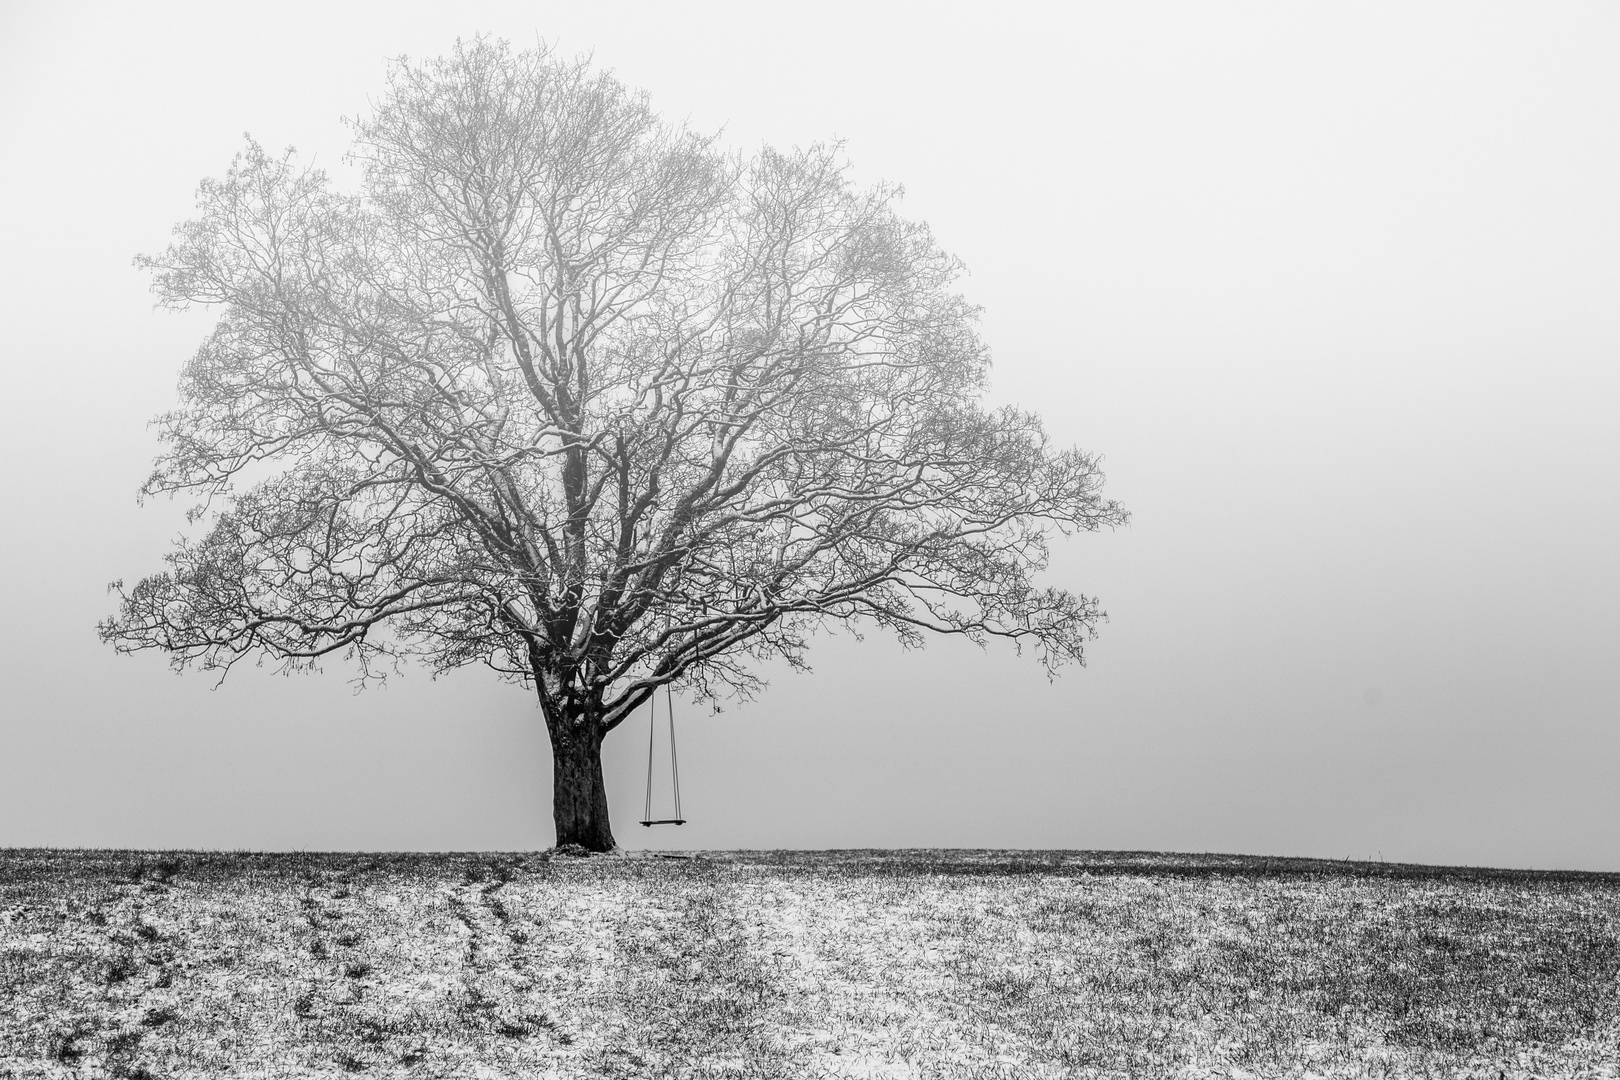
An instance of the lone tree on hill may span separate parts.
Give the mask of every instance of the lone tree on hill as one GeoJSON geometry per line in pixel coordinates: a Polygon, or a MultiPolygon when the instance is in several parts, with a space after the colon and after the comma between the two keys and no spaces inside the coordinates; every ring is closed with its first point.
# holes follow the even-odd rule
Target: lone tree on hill
{"type": "Polygon", "coordinates": [[[99,634],[122,651],[166,649],[177,667],[227,668],[246,655],[271,656],[296,669],[344,652],[371,678],[379,661],[414,655],[439,672],[477,661],[536,690],[554,753],[556,842],[613,848],[600,757],[602,741],[661,685],[678,682],[701,697],[755,687],[748,662],[776,656],[798,664],[818,623],[865,619],[917,644],[926,631],[1033,643],[1047,669],[1081,657],[1101,613],[1092,598],[1034,584],[1049,530],[1092,530],[1125,522],[1092,455],[1050,447],[1036,415],[979,406],[989,364],[971,306],[953,290],[961,265],[892,208],[897,188],[855,189],[834,147],[727,155],[710,139],[660,121],[643,95],[580,63],[480,39],[437,61],[397,64],[375,116],[352,123],[361,192],[337,192],[323,174],[249,144],[222,180],[202,183],[198,211],[162,254],[141,258],[166,306],[219,305],[219,324],[182,372],[179,408],[158,419],[166,448],[142,493],[189,493],[209,528],[167,555],[168,568],[129,588],[99,634]]]}

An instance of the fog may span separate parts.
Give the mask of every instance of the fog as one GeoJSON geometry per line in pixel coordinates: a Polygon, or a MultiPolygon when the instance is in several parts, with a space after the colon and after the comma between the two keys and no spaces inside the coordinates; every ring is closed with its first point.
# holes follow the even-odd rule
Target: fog
{"type": "Polygon", "coordinates": [[[946,846],[1204,851],[1620,871],[1620,422],[1620,12],[1610,5],[1036,5],[993,16],[988,5],[455,5],[9,5],[0,10],[1,308],[0,475],[0,846],[522,850],[551,844],[549,751],[533,695],[472,669],[435,681],[419,669],[356,695],[341,661],[310,677],[242,667],[223,682],[99,644],[94,624],[113,609],[106,583],[151,573],[184,523],[181,503],[134,501],[158,447],[147,421],[173,404],[176,377],[213,315],[158,311],[132,256],[161,249],[203,177],[222,174],[247,133],[345,175],[343,123],[380,95],[389,57],[436,55],[479,31],[591,54],[661,110],[742,149],[841,138],[861,180],[904,183],[904,209],[964,261],[995,360],[992,399],[1038,409],[1057,441],[1099,452],[1130,527],[1058,542],[1046,580],[1098,596],[1110,615],[1084,666],[1049,682],[1034,656],[947,640],[907,653],[879,632],[824,634],[812,651],[813,675],[769,669],[769,689],[751,703],[675,702],[686,827],[638,828],[646,764],[645,717],[609,738],[607,768],[616,832],[622,845],[701,848],[946,846]]]}

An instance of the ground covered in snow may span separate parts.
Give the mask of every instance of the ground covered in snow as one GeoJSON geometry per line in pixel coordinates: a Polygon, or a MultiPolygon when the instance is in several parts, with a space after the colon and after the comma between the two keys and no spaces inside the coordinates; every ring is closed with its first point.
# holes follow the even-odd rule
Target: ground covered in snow
{"type": "Polygon", "coordinates": [[[0,865],[0,1077],[542,1076],[993,1077],[1616,1076],[1620,1062],[1620,875],[1548,874],[1153,853],[947,851],[700,854],[693,858],[537,855],[318,855],[4,850],[0,865]]]}

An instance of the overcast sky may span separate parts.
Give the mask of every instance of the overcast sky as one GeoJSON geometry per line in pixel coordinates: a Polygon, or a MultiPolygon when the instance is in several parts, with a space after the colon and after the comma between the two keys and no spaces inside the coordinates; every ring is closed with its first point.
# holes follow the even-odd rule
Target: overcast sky
{"type": "Polygon", "coordinates": [[[1035,658],[948,641],[908,654],[878,634],[822,638],[809,676],[773,670],[764,696],[715,716],[676,701],[686,828],[639,829],[646,725],[627,723],[606,746],[615,829],[621,844],[708,848],[966,846],[1214,851],[1620,871],[1620,9],[1611,4],[972,4],[69,4],[0,2],[0,456],[0,846],[522,850],[551,844],[549,750],[533,698],[477,669],[433,682],[421,671],[355,696],[339,662],[318,676],[170,674],[161,656],[120,657],[94,637],[110,580],[149,574],[183,524],[180,505],[134,502],[157,447],[147,421],[173,403],[176,375],[212,316],[158,312],[132,256],[161,249],[203,177],[222,174],[246,133],[342,172],[343,125],[381,92],[388,57],[435,55],[478,31],[593,55],[665,113],[744,148],[842,138],[861,178],[904,183],[904,208],[966,262],[995,362],[992,398],[1038,409],[1059,441],[1103,453],[1111,492],[1134,512],[1131,527],[1058,545],[1049,581],[1097,595],[1111,615],[1087,662],[1048,684],[1035,658]]]}

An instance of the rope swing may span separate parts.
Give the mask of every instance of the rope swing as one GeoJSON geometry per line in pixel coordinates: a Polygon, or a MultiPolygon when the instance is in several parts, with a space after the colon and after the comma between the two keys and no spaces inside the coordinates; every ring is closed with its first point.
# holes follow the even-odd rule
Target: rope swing
{"type": "Polygon", "coordinates": [[[672,790],[674,806],[674,817],[656,820],[652,817],[653,804],[654,737],[656,725],[656,692],[649,698],[649,735],[648,766],[644,814],[640,824],[647,827],[658,825],[681,825],[686,822],[681,813],[680,794],[676,751],[671,689],[666,683],[666,713],[668,720],[672,790]]]}

